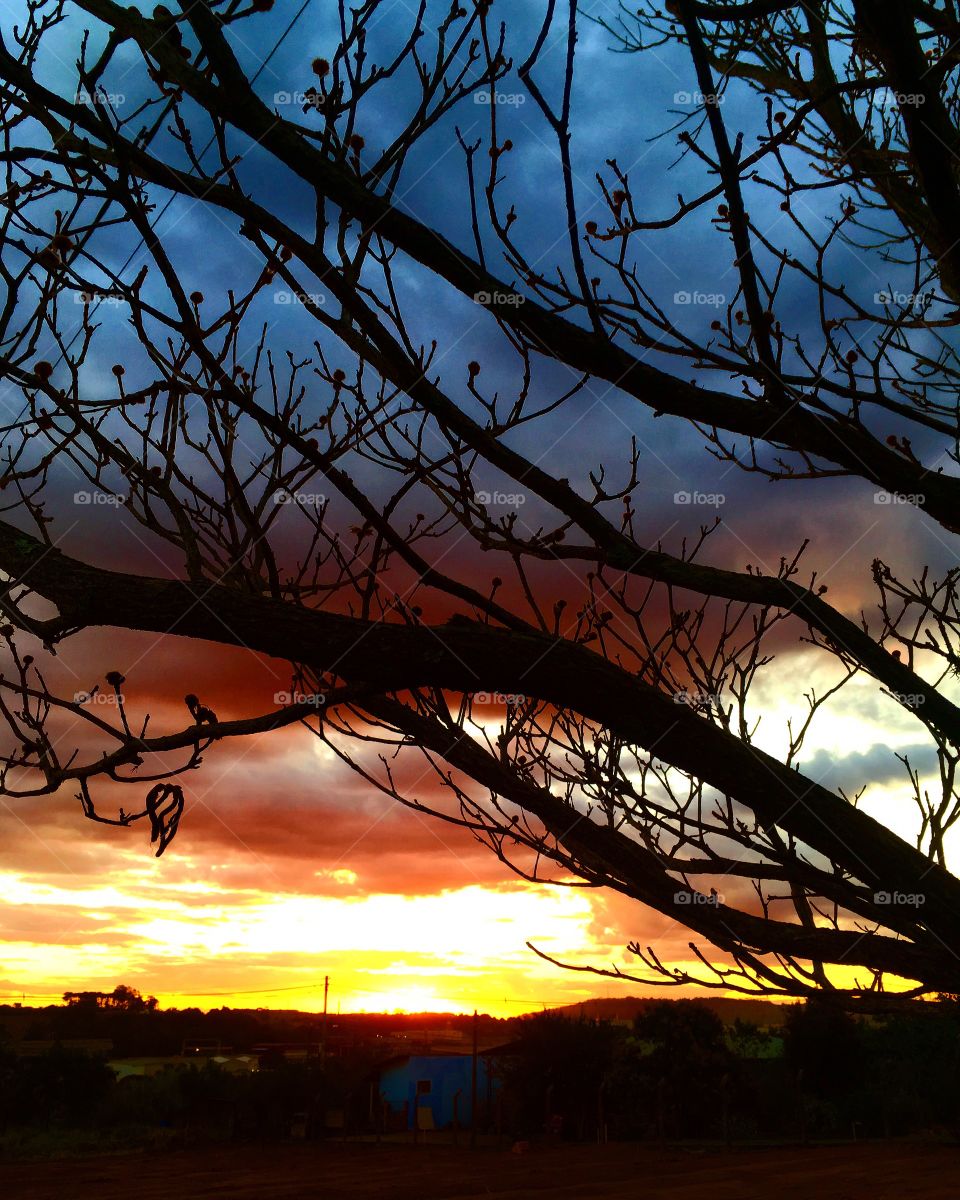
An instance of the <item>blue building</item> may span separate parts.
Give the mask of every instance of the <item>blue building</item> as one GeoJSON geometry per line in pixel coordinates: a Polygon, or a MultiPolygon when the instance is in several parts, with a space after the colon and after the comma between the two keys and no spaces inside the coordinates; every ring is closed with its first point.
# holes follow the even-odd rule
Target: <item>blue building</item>
{"type": "MultiPolygon", "coordinates": [[[[387,1107],[387,1116],[391,1127],[423,1130],[449,1128],[456,1121],[460,1127],[469,1127],[472,1121],[472,1054],[442,1054],[438,1055],[407,1055],[389,1061],[380,1068],[378,1085],[382,1101],[387,1107]]],[[[477,1093],[480,1121],[488,1121],[499,1086],[489,1053],[480,1053],[477,1058],[477,1093]]]]}

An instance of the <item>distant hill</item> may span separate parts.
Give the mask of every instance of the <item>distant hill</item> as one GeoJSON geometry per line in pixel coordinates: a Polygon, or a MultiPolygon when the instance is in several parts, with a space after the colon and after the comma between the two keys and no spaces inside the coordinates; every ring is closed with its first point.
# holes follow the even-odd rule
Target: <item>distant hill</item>
{"type": "MultiPolygon", "coordinates": [[[[731,1025],[738,1020],[766,1027],[780,1027],[786,1022],[788,1005],[759,1000],[708,996],[704,998],[697,997],[696,1001],[717,1014],[725,1025],[731,1025]]],[[[662,1002],[661,998],[628,997],[624,998],[598,998],[550,1010],[559,1015],[575,1018],[581,1015],[608,1020],[632,1020],[640,1012],[654,1004],[662,1002]]],[[[682,1000],[664,997],[667,1002],[676,1003],[690,1002],[691,998],[682,1000]]]]}

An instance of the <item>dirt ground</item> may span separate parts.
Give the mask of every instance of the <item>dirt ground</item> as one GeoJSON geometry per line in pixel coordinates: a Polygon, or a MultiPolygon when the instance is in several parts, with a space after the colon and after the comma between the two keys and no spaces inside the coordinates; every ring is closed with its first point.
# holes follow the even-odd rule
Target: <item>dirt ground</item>
{"type": "Polygon", "coordinates": [[[695,1152],[648,1150],[624,1145],[539,1148],[520,1156],[505,1150],[386,1145],[304,1145],[264,1148],[248,1147],[173,1152],[164,1156],[130,1155],[65,1161],[0,1164],[0,1195],[7,1200],[314,1200],[465,1200],[470,1197],[594,1200],[949,1200],[960,1195],[960,1147],[862,1143],[856,1146],[695,1152]]]}

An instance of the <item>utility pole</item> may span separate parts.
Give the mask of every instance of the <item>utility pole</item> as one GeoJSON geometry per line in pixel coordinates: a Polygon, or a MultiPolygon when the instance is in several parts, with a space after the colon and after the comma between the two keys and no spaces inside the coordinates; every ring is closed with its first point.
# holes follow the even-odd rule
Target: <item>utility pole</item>
{"type": "Polygon", "coordinates": [[[321,1057],[325,1062],[327,1046],[327,1019],[328,1005],[329,983],[329,976],[325,974],[324,981],[324,992],[323,1013],[322,1032],[321,1057]]]}

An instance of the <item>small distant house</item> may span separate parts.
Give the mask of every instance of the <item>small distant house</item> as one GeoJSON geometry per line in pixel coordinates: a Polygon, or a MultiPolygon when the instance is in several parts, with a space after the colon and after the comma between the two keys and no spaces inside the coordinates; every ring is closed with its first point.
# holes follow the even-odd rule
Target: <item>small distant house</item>
{"type": "Polygon", "coordinates": [[[119,1081],[124,1079],[136,1077],[150,1077],[161,1074],[167,1070],[172,1070],[190,1065],[182,1058],[178,1056],[132,1056],[123,1058],[111,1059],[107,1065],[119,1081]]]}
{"type": "MultiPolygon", "coordinates": [[[[472,1054],[403,1055],[389,1060],[379,1068],[378,1087],[384,1109],[385,1122],[388,1128],[425,1130],[451,1128],[455,1123],[461,1127],[469,1127],[472,1121],[472,1054]]],[[[493,1066],[496,1057],[487,1051],[477,1056],[477,1097],[480,1119],[484,1120],[492,1113],[500,1083],[493,1066]]]]}
{"type": "Polygon", "coordinates": [[[320,1059],[322,1055],[322,1047],[320,1043],[306,1042],[266,1042],[252,1046],[251,1053],[257,1057],[261,1069],[277,1068],[284,1063],[293,1062],[301,1062],[320,1059]]]}

